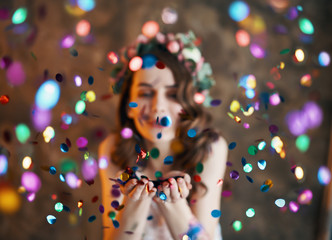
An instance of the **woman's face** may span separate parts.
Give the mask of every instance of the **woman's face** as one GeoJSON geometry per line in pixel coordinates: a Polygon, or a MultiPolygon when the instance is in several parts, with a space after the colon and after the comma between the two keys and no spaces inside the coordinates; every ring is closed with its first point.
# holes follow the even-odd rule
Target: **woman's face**
{"type": "Polygon", "coordinates": [[[180,119],[179,113],[181,112],[182,108],[177,99],[177,86],[171,70],[168,68],[160,69],[154,66],[154,67],[146,69],[141,69],[134,73],[132,81],[132,85],[130,91],[130,97],[129,102],[134,102],[138,105],[135,109],[128,106],[128,117],[133,119],[136,128],[143,138],[151,142],[162,141],[170,141],[175,137],[176,129],[180,119]],[[165,117],[172,121],[170,126],[163,126],[164,124],[165,117]]]}

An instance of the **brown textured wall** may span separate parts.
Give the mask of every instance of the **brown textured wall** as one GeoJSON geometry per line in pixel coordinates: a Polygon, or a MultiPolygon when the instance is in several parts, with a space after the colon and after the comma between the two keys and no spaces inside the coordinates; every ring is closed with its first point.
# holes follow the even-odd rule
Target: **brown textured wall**
{"type": "Polygon", "coordinates": [[[235,40],[235,33],[241,27],[230,18],[227,11],[230,1],[208,0],[204,1],[188,0],[169,1],[147,0],[96,0],[96,9],[78,18],[65,11],[65,0],[35,1],[0,1],[0,8],[8,8],[12,12],[20,6],[27,6],[29,30],[24,34],[15,34],[10,27],[10,20],[0,20],[0,58],[7,56],[22,63],[27,76],[26,82],[20,86],[11,86],[6,79],[6,71],[0,68],[0,95],[7,95],[11,98],[8,104],[0,105],[0,145],[10,153],[8,173],[0,177],[0,181],[10,183],[16,190],[20,184],[20,177],[23,172],[21,162],[24,156],[30,155],[34,163],[33,171],[39,175],[42,181],[42,187],[33,202],[29,202],[22,195],[22,204],[18,212],[13,215],[0,214],[0,239],[101,239],[101,215],[98,210],[100,202],[100,184],[98,179],[90,186],[83,181],[81,189],[73,190],[59,180],[58,174],[54,176],[43,170],[44,166],[58,166],[62,158],[70,158],[81,164],[84,152],[77,149],[75,142],[78,137],[83,136],[89,139],[88,150],[91,156],[97,158],[97,145],[114,125],[117,98],[101,99],[110,90],[109,75],[112,66],[106,59],[106,53],[111,50],[115,51],[134,40],[144,22],[151,19],[160,22],[162,30],[175,31],[193,30],[203,40],[202,51],[207,61],[211,63],[217,83],[210,95],[223,101],[221,105],[210,109],[214,117],[214,126],[221,130],[228,142],[237,142],[236,148],[230,151],[229,160],[232,164],[227,170],[223,189],[232,191],[232,195],[222,199],[222,209],[221,222],[224,239],[314,240],[318,226],[321,197],[323,188],[317,181],[317,169],[327,161],[331,115],[331,67],[321,67],[314,62],[320,50],[332,53],[331,22],[332,4],[327,0],[312,1],[262,0],[258,1],[248,0],[252,16],[262,17],[267,30],[255,37],[266,44],[267,54],[264,59],[256,59],[251,55],[248,47],[239,47],[235,40]],[[61,96],[58,104],[52,111],[52,125],[56,131],[56,138],[50,143],[43,143],[42,134],[33,128],[31,116],[35,94],[45,75],[45,70],[53,80],[58,72],[65,76],[61,86],[61,96]],[[272,81],[285,101],[279,105],[261,109],[248,118],[241,115],[242,123],[238,124],[227,115],[232,99],[239,99],[244,106],[250,102],[237,86],[239,77],[246,74],[255,74],[257,81],[257,92],[270,92],[265,85],[267,81],[272,81]],[[320,127],[308,131],[307,135],[312,139],[308,152],[302,153],[295,146],[295,137],[290,134],[284,119],[289,111],[301,109],[307,100],[315,100],[324,111],[324,120],[320,127]],[[77,37],[75,48],[78,52],[78,57],[73,57],[67,49],[61,49],[59,42],[65,34],[74,33],[76,23],[83,18],[91,22],[92,42],[88,43],[77,37]],[[296,20],[289,20],[284,16],[289,8],[298,4],[303,6],[302,16],[309,18],[316,28],[311,43],[304,43],[299,40],[300,31],[296,20]],[[282,211],[273,203],[278,198],[284,198],[287,204],[291,201],[296,201],[299,191],[306,188],[313,192],[313,199],[310,205],[301,205],[298,212],[282,211]],[[287,158],[283,159],[269,150],[271,135],[268,128],[272,123],[279,127],[278,135],[284,140],[287,158]],[[87,116],[73,114],[75,105],[83,90],[94,90],[98,100],[87,104],[87,116]],[[27,124],[33,133],[26,144],[19,143],[15,136],[14,127],[21,122],[27,124]],[[162,24],[160,14],[164,7],[173,7],[179,14],[177,23],[173,25],[162,24]],[[296,64],[292,61],[291,53],[283,55],[279,51],[288,48],[293,51],[297,48],[305,49],[307,56],[306,63],[296,64]],[[257,139],[265,139],[269,145],[253,157],[248,154],[248,146],[257,144],[257,139]],[[71,212],[55,213],[51,194],[57,194],[60,201],[70,208],[71,212]],[[66,131],[61,128],[61,112],[66,112],[76,116],[73,123],[66,131]],[[242,169],[242,156],[254,165],[254,171],[248,174],[254,182],[250,183],[242,169]],[[305,172],[305,180],[298,182],[291,171],[292,165],[301,165],[305,172]],[[275,81],[269,71],[281,62],[285,62],[285,69],[281,71],[281,80],[275,81]],[[314,76],[312,86],[307,88],[299,85],[301,76],[309,72],[314,76]],[[61,153],[59,145],[69,138],[73,144],[68,153],[61,153]],[[260,187],[266,179],[271,179],[274,185],[267,193],[260,192],[260,187]],[[244,226],[241,231],[235,232],[230,224],[235,220],[240,220],[244,226]],[[72,79],[77,73],[83,78],[83,87],[75,87],[72,79]],[[278,34],[273,30],[278,23],[286,27],[288,34],[278,34]],[[265,159],[268,163],[265,171],[258,170],[257,163],[258,159],[265,159]],[[57,222],[50,226],[45,219],[48,213],[57,216],[57,222]],[[273,6],[277,3],[290,3],[286,9],[278,12],[273,6]],[[78,216],[77,203],[80,199],[84,201],[83,216],[78,216]],[[231,170],[240,171],[240,178],[235,181],[228,176],[231,170]],[[248,208],[254,208],[257,214],[252,218],[247,218],[245,213],[248,208]],[[94,84],[90,86],[86,81],[91,74],[95,78],[94,84]],[[249,129],[242,128],[243,121],[251,124],[249,129]],[[96,220],[90,223],[87,218],[96,215],[96,220]],[[99,200],[93,204],[91,199],[99,195],[99,200]],[[46,13],[41,15],[40,8],[46,13]]]}

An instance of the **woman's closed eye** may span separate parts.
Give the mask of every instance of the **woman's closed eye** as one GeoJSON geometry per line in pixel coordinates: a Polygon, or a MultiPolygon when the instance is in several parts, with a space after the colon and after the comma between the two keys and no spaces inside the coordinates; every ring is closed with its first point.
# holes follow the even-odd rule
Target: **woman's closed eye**
{"type": "Polygon", "coordinates": [[[154,93],[150,91],[146,91],[148,92],[140,92],[138,93],[138,97],[153,97],[154,95],[154,93]]]}

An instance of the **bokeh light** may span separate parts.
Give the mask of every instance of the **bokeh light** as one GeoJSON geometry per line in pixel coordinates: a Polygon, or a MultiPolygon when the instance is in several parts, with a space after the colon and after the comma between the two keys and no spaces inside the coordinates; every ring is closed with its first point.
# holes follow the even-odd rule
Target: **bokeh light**
{"type": "Polygon", "coordinates": [[[328,185],[330,183],[331,179],[331,171],[328,167],[324,166],[321,166],[318,171],[317,176],[318,180],[321,185],[328,185]]]}
{"type": "Polygon", "coordinates": [[[162,10],[161,18],[162,16],[162,21],[166,24],[173,24],[177,22],[178,18],[178,14],[176,10],[172,8],[168,7],[167,7],[162,10]]]}
{"type": "Polygon", "coordinates": [[[65,180],[69,187],[73,189],[75,189],[79,187],[80,186],[79,181],[79,179],[76,174],[72,172],[68,172],[65,176],[65,180]]]}
{"type": "Polygon", "coordinates": [[[28,169],[32,166],[32,160],[30,156],[27,156],[23,158],[22,163],[22,167],[27,170],[28,169]]]}
{"type": "Polygon", "coordinates": [[[274,93],[270,95],[269,100],[270,104],[274,106],[278,105],[281,101],[280,98],[279,94],[278,93],[274,93]]]}
{"type": "Polygon", "coordinates": [[[23,84],[26,80],[26,74],[22,64],[19,62],[14,62],[10,64],[6,72],[6,77],[9,84],[13,86],[19,86],[23,84]]]}
{"type": "Polygon", "coordinates": [[[84,160],[81,166],[81,170],[83,177],[86,181],[90,181],[94,179],[98,172],[98,165],[96,160],[90,157],[86,160],[84,160]]]}
{"type": "Polygon", "coordinates": [[[132,71],[139,71],[137,70],[141,69],[142,65],[143,65],[143,61],[141,57],[137,56],[136,56],[132,58],[129,63],[129,69],[132,71]]]}
{"type": "Polygon", "coordinates": [[[300,18],[299,21],[299,26],[301,31],[305,34],[306,34],[310,35],[314,33],[314,27],[310,20],[306,18],[300,18]]]}
{"type": "Polygon", "coordinates": [[[77,4],[79,8],[87,12],[88,12],[94,9],[95,7],[95,0],[77,0],[77,4]]]}
{"type": "Polygon", "coordinates": [[[32,112],[32,119],[34,127],[37,131],[41,131],[45,129],[51,122],[52,118],[52,112],[48,110],[44,110],[37,107],[35,107],[32,112]]]}
{"type": "Polygon", "coordinates": [[[43,110],[49,110],[55,107],[60,97],[60,87],[56,81],[54,80],[48,80],[42,84],[37,91],[35,98],[35,102],[37,107],[43,110]]]}
{"type": "Polygon", "coordinates": [[[305,134],[298,136],[296,139],[295,144],[296,142],[296,147],[302,152],[306,152],[308,149],[310,145],[310,138],[306,135],[305,134]]]}
{"type": "Polygon", "coordinates": [[[85,111],[86,105],[84,101],[80,100],[76,102],[75,109],[76,114],[81,114],[85,111]]]}
{"type": "Polygon", "coordinates": [[[244,30],[243,31],[242,29],[237,31],[235,36],[237,44],[242,47],[245,47],[249,45],[250,43],[250,36],[248,32],[244,30]]]}
{"type": "Polygon", "coordinates": [[[324,52],[320,52],[318,56],[318,61],[321,66],[325,67],[329,66],[330,62],[330,55],[326,52],[322,51],[324,52]]]}
{"type": "Polygon", "coordinates": [[[240,231],[242,228],[242,222],[238,220],[235,220],[232,224],[233,229],[236,231],[240,231]]]}
{"type": "Polygon", "coordinates": [[[26,171],[28,172],[24,172],[21,177],[21,182],[22,186],[28,191],[31,192],[35,192],[39,191],[39,190],[41,186],[41,181],[38,175],[33,172],[26,171]]]}
{"type": "Polygon", "coordinates": [[[8,167],[8,160],[6,156],[7,155],[0,154],[0,176],[5,175],[7,173],[8,167]]]}
{"type": "Polygon", "coordinates": [[[250,45],[250,51],[252,55],[256,58],[261,59],[265,57],[265,50],[259,45],[254,43],[250,45]]]}
{"type": "Polygon", "coordinates": [[[118,63],[119,59],[119,58],[118,56],[115,52],[111,51],[107,54],[107,58],[110,63],[114,64],[118,63]]]}
{"type": "Polygon", "coordinates": [[[19,24],[23,23],[26,19],[27,15],[27,9],[25,8],[18,8],[14,13],[12,17],[12,23],[15,24],[19,24]]]}
{"type": "Polygon", "coordinates": [[[63,37],[61,41],[61,47],[64,48],[70,48],[74,45],[75,41],[75,37],[71,35],[67,35],[63,37]]]}
{"type": "Polygon", "coordinates": [[[27,142],[26,141],[29,139],[31,132],[30,134],[30,130],[29,128],[26,124],[22,123],[20,124],[18,124],[15,128],[15,133],[17,138],[19,142],[23,144],[27,142]]]}
{"type": "Polygon", "coordinates": [[[79,21],[76,26],[76,34],[79,36],[83,37],[87,36],[90,32],[91,26],[90,22],[84,19],[83,19],[79,21]]]}
{"type": "Polygon", "coordinates": [[[303,50],[301,49],[296,49],[295,52],[294,56],[296,61],[299,62],[303,62],[305,58],[305,54],[303,50]]]}
{"type": "Polygon", "coordinates": [[[300,166],[296,166],[294,172],[295,176],[297,179],[298,180],[302,180],[304,177],[304,171],[302,167],[300,166]]]}
{"type": "Polygon", "coordinates": [[[236,112],[240,109],[240,105],[239,101],[235,100],[233,100],[230,105],[230,110],[235,113],[236,112]]]}
{"type": "Polygon", "coordinates": [[[255,210],[253,208],[249,208],[248,210],[247,208],[246,215],[246,216],[250,218],[255,216],[255,210]]]}
{"type": "Polygon", "coordinates": [[[310,74],[306,74],[302,76],[300,80],[301,85],[306,87],[310,87],[312,84],[312,79],[310,74]]]}
{"type": "Polygon", "coordinates": [[[133,136],[133,132],[131,128],[126,127],[121,130],[121,135],[124,139],[128,139],[132,137],[133,136]]]}
{"type": "Polygon", "coordinates": [[[75,85],[78,87],[82,85],[82,79],[79,75],[75,75],[74,78],[75,85]]]}
{"type": "Polygon", "coordinates": [[[284,207],[286,203],[284,199],[277,199],[275,202],[276,206],[280,207],[278,208],[283,208],[284,207]]]}
{"type": "Polygon", "coordinates": [[[299,204],[298,203],[294,201],[290,201],[289,204],[289,209],[290,211],[295,213],[298,212],[299,208],[299,204]]]}
{"type": "Polygon", "coordinates": [[[44,141],[47,143],[51,141],[50,140],[54,138],[55,134],[54,128],[50,126],[48,126],[48,128],[47,126],[43,132],[44,141]]]}
{"type": "Polygon", "coordinates": [[[250,8],[249,8],[248,4],[243,1],[235,1],[231,3],[228,10],[229,15],[234,21],[239,22],[247,18],[250,12],[250,8]]]}
{"type": "Polygon", "coordinates": [[[311,190],[310,189],[306,189],[302,191],[301,191],[299,195],[298,194],[297,202],[303,205],[306,204],[310,204],[313,197],[313,194],[311,190]]]}
{"type": "Polygon", "coordinates": [[[5,182],[1,182],[0,185],[0,211],[1,213],[10,215],[15,213],[20,209],[21,205],[21,198],[17,191],[10,185],[5,182]]]}
{"type": "Polygon", "coordinates": [[[144,35],[149,38],[152,38],[156,36],[159,31],[159,24],[157,22],[153,21],[148,21],[144,23],[142,27],[142,31],[143,35],[144,35]]]}

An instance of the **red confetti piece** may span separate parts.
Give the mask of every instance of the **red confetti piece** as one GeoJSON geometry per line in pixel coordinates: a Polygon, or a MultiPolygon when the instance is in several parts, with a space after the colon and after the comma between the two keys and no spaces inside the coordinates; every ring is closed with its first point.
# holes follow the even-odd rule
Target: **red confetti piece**
{"type": "Polygon", "coordinates": [[[9,101],[9,96],[7,95],[3,95],[1,96],[0,97],[0,101],[2,105],[3,103],[3,105],[8,103],[9,101]]]}
{"type": "Polygon", "coordinates": [[[156,67],[159,69],[164,69],[165,68],[165,64],[160,61],[157,61],[156,63],[156,67]]]}
{"type": "Polygon", "coordinates": [[[99,197],[98,196],[94,196],[92,199],[93,204],[94,203],[98,201],[99,197]]]}
{"type": "Polygon", "coordinates": [[[193,179],[195,182],[200,182],[201,181],[201,177],[199,175],[195,175],[194,174],[193,179]]]}

